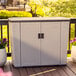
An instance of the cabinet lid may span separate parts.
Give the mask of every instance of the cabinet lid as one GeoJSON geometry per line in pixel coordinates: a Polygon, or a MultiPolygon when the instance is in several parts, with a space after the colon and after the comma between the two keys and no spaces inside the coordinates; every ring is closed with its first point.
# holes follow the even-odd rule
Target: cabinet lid
{"type": "Polygon", "coordinates": [[[7,19],[12,22],[14,21],[15,23],[15,21],[18,22],[16,21],[21,22],[40,22],[44,21],[42,22],[49,21],[70,21],[70,18],[60,17],[14,17],[7,19]]]}

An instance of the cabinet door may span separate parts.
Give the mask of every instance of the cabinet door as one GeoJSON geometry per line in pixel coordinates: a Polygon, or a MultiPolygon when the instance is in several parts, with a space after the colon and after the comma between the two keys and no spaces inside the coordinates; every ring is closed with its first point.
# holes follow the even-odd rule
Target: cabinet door
{"type": "Polygon", "coordinates": [[[44,33],[44,37],[41,41],[41,65],[53,65],[60,64],[60,23],[58,22],[42,22],[41,25],[41,33],[44,33]]]}
{"type": "Polygon", "coordinates": [[[40,65],[40,39],[38,39],[38,34],[40,31],[40,23],[38,22],[25,22],[27,23],[24,22],[22,23],[21,24],[21,60],[22,64],[21,62],[22,66],[34,66],[32,65],[36,66],[34,65],[40,65]]]}

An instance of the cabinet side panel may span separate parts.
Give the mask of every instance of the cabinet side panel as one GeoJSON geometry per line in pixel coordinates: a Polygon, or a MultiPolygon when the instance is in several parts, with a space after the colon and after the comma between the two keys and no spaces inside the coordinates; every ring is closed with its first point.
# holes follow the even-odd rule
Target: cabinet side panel
{"type": "Polygon", "coordinates": [[[12,57],[13,61],[12,61],[15,67],[16,65],[16,67],[20,66],[20,26],[19,22],[15,23],[17,22],[11,22],[9,23],[10,31],[10,35],[11,45],[12,57]]]}
{"type": "Polygon", "coordinates": [[[67,48],[69,36],[69,22],[61,22],[61,64],[66,64],[67,62],[67,48]]]}

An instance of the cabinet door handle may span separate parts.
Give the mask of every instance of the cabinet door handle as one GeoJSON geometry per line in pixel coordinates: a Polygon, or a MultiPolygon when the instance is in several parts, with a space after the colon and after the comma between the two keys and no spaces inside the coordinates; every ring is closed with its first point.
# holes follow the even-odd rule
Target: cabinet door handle
{"type": "Polygon", "coordinates": [[[44,39],[44,33],[38,33],[38,39],[44,39]]]}
{"type": "Polygon", "coordinates": [[[44,39],[44,33],[41,33],[41,39],[44,39]]]}
{"type": "Polygon", "coordinates": [[[41,37],[41,34],[39,32],[38,34],[38,39],[42,38],[41,37]]]}

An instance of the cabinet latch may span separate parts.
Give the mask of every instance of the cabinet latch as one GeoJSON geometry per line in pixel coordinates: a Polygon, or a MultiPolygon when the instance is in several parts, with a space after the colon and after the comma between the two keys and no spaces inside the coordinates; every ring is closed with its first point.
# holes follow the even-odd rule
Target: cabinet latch
{"type": "Polygon", "coordinates": [[[44,33],[38,33],[38,39],[44,39],[44,33]]]}

